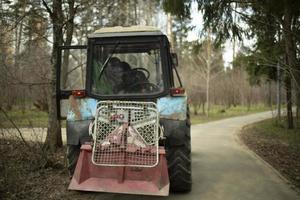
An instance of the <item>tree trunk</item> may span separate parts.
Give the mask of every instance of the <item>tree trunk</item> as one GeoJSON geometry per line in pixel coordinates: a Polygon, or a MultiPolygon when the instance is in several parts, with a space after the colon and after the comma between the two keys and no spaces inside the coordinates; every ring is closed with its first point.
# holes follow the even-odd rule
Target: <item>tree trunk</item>
{"type": "Polygon", "coordinates": [[[56,92],[56,86],[55,81],[53,81],[54,72],[52,72],[56,70],[51,69],[51,82],[48,93],[48,103],[49,111],[48,122],[48,126],[47,135],[45,143],[45,148],[50,150],[50,152],[51,152],[55,151],[58,147],[62,147],[61,127],[60,121],[57,118],[57,111],[56,92]]]}
{"type": "Polygon", "coordinates": [[[207,117],[209,117],[209,113],[210,105],[209,93],[210,79],[209,71],[208,69],[208,73],[206,81],[206,105],[207,103],[206,113],[207,117]]]}
{"type": "MultiPolygon", "coordinates": [[[[68,11],[69,19],[67,19],[66,28],[66,38],[64,44],[66,46],[70,46],[72,42],[72,38],[74,30],[74,18],[76,13],[76,9],[74,6],[75,2],[74,1],[76,0],[70,0],[68,1],[69,7],[68,11]]],[[[63,63],[61,67],[62,67],[62,88],[65,89],[66,89],[67,85],[68,74],[69,68],[69,60],[70,50],[65,49],[63,55],[63,63]]]]}
{"type": "Polygon", "coordinates": [[[297,67],[295,71],[295,77],[294,82],[296,94],[296,117],[299,121],[300,117],[300,62],[297,62],[297,67]]]}
{"type": "Polygon", "coordinates": [[[271,81],[268,81],[268,104],[269,108],[273,109],[272,108],[272,94],[271,81]]]}
{"type": "MultiPolygon", "coordinates": [[[[58,46],[63,45],[63,22],[64,20],[62,6],[62,0],[53,0],[53,8],[52,13],[49,9],[47,9],[51,17],[52,22],[53,26],[53,43],[51,63],[52,63],[51,70],[50,84],[48,94],[49,115],[48,122],[48,126],[47,135],[45,143],[45,148],[49,149],[51,152],[55,151],[58,147],[62,147],[61,126],[60,122],[57,118],[57,105],[56,96],[56,71],[57,61],[58,46]]],[[[48,5],[43,2],[46,7],[48,5]]]]}
{"type": "MultiPolygon", "coordinates": [[[[58,51],[58,47],[64,44],[63,37],[64,15],[62,7],[62,0],[53,0],[53,5],[52,10],[48,7],[47,3],[43,0],[43,3],[51,17],[53,28],[53,45],[51,62],[52,64],[51,70],[50,85],[48,93],[49,116],[48,125],[47,138],[46,136],[45,147],[52,151],[53,151],[58,147],[62,147],[61,125],[59,120],[57,118],[57,107],[60,102],[57,102],[56,93],[56,79],[61,77],[57,77],[56,70],[57,64],[59,59],[57,55],[58,51]]],[[[74,27],[74,18],[76,14],[75,0],[68,0],[68,6],[69,4],[68,13],[69,18],[66,24],[66,40],[65,45],[71,45],[74,27]]],[[[65,51],[64,58],[64,66],[62,66],[63,76],[67,75],[68,69],[68,63],[69,51],[65,51]]],[[[66,77],[63,81],[64,87],[66,84],[66,77]]]]}
{"type": "Polygon", "coordinates": [[[295,82],[294,86],[295,84],[296,96],[296,119],[298,119],[299,121],[300,117],[300,73],[298,70],[295,74],[295,81],[293,82],[295,82]]]}
{"type": "Polygon", "coordinates": [[[280,66],[279,61],[277,64],[277,118],[279,122],[281,119],[281,81],[280,66]]]}
{"type": "Polygon", "coordinates": [[[292,83],[291,79],[293,71],[292,69],[296,66],[296,56],[295,45],[292,33],[292,10],[290,6],[292,6],[287,2],[286,1],[284,11],[283,30],[284,34],[283,34],[285,45],[285,51],[287,62],[287,67],[288,67],[286,76],[285,80],[286,88],[287,108],[287,122],[289,130],[294,128],[293,118],[292,105],[292,83]]]}
{"type": "Polygon", "coordinates": [[[289,129],[293,129],[294,127],[293,119],[292,104],[292,87],[291,80],[290,76],[287,75],[285,80],[286,90],[287,107],[287,121],[288,119],[287,124],[289,129]]]}
{"type": "Polygon", "coordinates": [[[167,16],[167,35],[170,42],[170,45],[173,50],[174,47],[173,34],[172,30],[173,26],[173,22],[172,15],[169,13],[167,16]]]}
{"type": "Polygon", "coordinates": [[[194,115],[198,115],[198,104],[194,104],[194,115]]]}
{"type": "Polygon", "coordinates": [[[206,63],[207,67],[206,78],[206,98],[207,108],[206,112],[207,117],[209,117],[210,103],[210,93],[209,95],[210,91],[210,80],[211,76],[210,78],[211,73],[210,75],[211,69],[211,34],[209,29],[208,38],[207,55],[207,59],[206,63]]]}
{"type": "Polygon", "coordinates": [[[296,113],[296,117],[299,121],[300,117],[300,92],[298,89],[296,98],[297,104],[296,113]]]}
{"type": "Polygon", "coordinates": [[[252,100],[251,102],[252,98],[252,90],[250,87],[250,89],[247,100],[247,111],[249,112],[251,108],[251,106],[252,100]]]}

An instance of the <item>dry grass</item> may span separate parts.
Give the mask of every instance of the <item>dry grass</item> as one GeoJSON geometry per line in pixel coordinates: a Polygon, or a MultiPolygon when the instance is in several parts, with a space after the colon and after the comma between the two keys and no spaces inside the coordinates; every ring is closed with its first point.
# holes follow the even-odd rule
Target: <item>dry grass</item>
{"type": "Polygon", "coordinates": [[[1,138],[0,149],[0,199],[38,199],[43,195],[48,184],[54,184],[53,179],[61,173],[66,173],[64,165],[64,156],[61,152],[55,155],[46,155],[41,148],[41,143],[27,143],[27,146],[21,141],[17,139],[7,139],[1,138]]]}

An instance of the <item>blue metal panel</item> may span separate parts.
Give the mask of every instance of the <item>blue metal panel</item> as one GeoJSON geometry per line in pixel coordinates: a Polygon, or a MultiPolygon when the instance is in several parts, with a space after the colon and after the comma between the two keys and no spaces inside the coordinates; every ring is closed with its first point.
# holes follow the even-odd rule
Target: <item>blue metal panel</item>
{"type": "Polygon", "coordinates": [[[80,112],[80,118],[79,120],[77,116],[76,118],[76,115],[74,111],[71,107],[69,107],[67,116],[67,120],[69,121],[84,120],[93,119],[95,116],[97,105],[97,100],[90,98],[86,98],[82,99],[76,99],[78,105],[78,109],[80,112]]]}
{"type": "Polygon", "coordinates": [[[157,105],[159,113],[161,118],[171,119],[178,120],[184,120],[186,119],[187,105],[187,97],[185,96],[181,97],[167,97],[159,98],[157,101],[157,105]]]}
{"type": "MultiPolygon", "coordinates": [[[[183,96],[185,97],[167,97],[159,98],[157,101],[157,107],[161,118],[179,120],[184,120],[186,119],[187,105],[187,97],[183,96]]],[[[82,99],[78,99],[75,101],[77,101],[80,113],[81,118],[79,120],[75,113],[73,109],[69,108],[68,110],[67,119],[69,121],[84,120],[93,119],[95,116],[95,114],[97,106],[97,100],[90,98],[86,98],[82,99]]]]}

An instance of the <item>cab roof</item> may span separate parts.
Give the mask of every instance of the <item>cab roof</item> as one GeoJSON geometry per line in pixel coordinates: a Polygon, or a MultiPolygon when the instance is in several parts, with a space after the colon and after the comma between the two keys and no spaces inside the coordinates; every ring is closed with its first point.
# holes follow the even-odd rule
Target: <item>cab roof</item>
{"type": "Polygon", "coordinates": [[[96,30],[93,34],[89,35],[89,38],[94,38],[109,37],[113,37],[132,36],[147,36],[160,35],[164,35],[158,28],[151,26],[129,26],[127,27],[117,26],[115,27],[106,27],[96,30]]]}

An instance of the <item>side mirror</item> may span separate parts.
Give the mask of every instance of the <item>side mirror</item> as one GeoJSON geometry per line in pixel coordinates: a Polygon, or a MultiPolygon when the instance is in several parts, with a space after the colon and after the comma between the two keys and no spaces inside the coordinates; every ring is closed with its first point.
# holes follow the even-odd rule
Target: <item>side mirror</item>
{"type": "Polygon", "coordinates": [[[178,66],[178,57],[176,53],[171,53],[172,64],[176,67],[178,66]]]}

